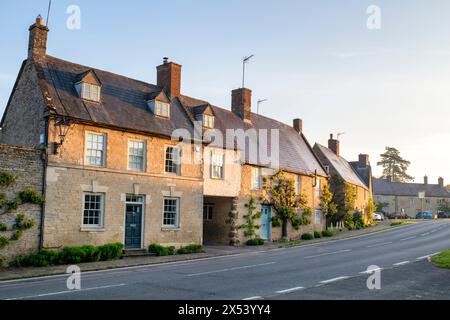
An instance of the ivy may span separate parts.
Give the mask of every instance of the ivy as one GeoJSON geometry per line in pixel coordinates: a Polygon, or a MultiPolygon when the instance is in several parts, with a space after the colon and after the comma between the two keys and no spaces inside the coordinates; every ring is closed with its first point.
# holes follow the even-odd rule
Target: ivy
{"type": "Polygon", "coordinates": [[[4,223],[0,222],[0,232],[8,231],[7,230],[7,225],[4,223]]]}
{"type": "Polygon", "coordinates": [[[22,230],[15,230],[12,235],[10,239],[10,241],[17,241],[21,239],[23,235],[24,231],[22,230]]]}
{"type": "Polygon", "coordinates": [[[3,172],[0,172],[0,187],[8,187],[17,180],[17,177],[16,177],[9,173],[5,172],[1,171],[3,172]]]}
{"type": "Polygon", "coordinates": [[[28,218],[22,213],[17,216],[16,219],[14,226],[14,229],[17,230],[22,231],[27,230],[33,228],[34,224],[34,220],[28,218]]]}
{"type": "Polygon", "coordinates": [[[9,240],[8,239],[4,237],[0,237],[0,249],[2,249],[8,245],[9,244],[9,240]]]}

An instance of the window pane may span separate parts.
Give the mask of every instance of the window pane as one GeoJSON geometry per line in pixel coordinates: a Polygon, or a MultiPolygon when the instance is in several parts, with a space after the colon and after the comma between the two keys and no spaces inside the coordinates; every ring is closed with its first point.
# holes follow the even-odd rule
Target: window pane
{"type": "Polygon", "coordinates": [[[130,141],[129,144],[129,168],[133,170],[144,171],[145,151],[145,143],[141,141],[130,141]]]}
{"type": "Polygon", "coordinates": [[[103,195],[97,194],[84,194],[84,205],[83,220],[83,224],[89,226],[95,226],[97,227],[102,225],[103,215],[103,195]]]}
{"type": "Polygon", "coordinates": [[[179,174],[179,164],[180,162],[179,149],[174,147],[167,147],[166,149],[165,168],[165,172],[179,174]]]}
{"type": "Polygon", "coordinates": [[[178,223],[178,199],[170,198],[165,198],[164,201],[164,210],[163,225],[168,226],[177,227],[178,223]]]}
{"type": "Polygon", "coordinates": [[[105,138],[104,135],[100,134],[89,133],[88,135],[87,142],[86,151],[87,155],[87,160],[88,164],[92,165],[101,166],[105,164],[103,164],[104,148],[104,142],[105,138]]]}

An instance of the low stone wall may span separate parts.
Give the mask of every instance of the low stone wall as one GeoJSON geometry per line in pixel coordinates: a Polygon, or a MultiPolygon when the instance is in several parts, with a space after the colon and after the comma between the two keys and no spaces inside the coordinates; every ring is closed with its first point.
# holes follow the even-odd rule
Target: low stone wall
{"type": "MultiPolygon", "coordinates": [[[[43,172],[44,168],[40,150],[0,144],[0,172],[10,173],[18,179],[8,187],[0,186],[0,194],[6,195],[7,199],[11,200],[17,197],[18,193],[27,188],[33,189],[40,195],[42,194],[43,176],[43,172]]],[[[0,256],[3,256],[8,261],[12,259],[17,255],[31,252],[39,250],[41,215],[41,206],[32,204],[22,204],[15,210],[4,214],[5,210],[0,208],[0,223],[7,225],[7,231],[0,231],[0,237],[10,239],[13,233],[13,228],[18,214],[23,214],[28,218],[34,220],[34,225],[32,229],[26,230],[20,240],[16,241],[9,241],[8,245],[0,250],[0,256]]]]}

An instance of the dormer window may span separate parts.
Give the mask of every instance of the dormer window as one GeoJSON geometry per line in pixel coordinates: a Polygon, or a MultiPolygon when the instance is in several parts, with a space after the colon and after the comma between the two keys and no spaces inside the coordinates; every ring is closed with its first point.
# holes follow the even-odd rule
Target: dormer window
{"type": "Polygon", "coordinates": [[[89,70],[77,76],[75,84],[75,88],[80,98],[85,100],[97,102],[101,101],[101,83],[94,70],[89,70]]]}
{"type": "Polygon", "coordinates": [[[213,116],[204,114],[203,117],[203,127],[208,128],[214,128],[215,121],[215,117],[213,116]]]}
{"type": "Polygon", "coordinates": [[[148,98],[147,102],[150,109],[153,113],[154,115],[165,118],[170,118],[170,100],[164,92],[165,91],[158,91],[160,92],[155,92],[151,94],[148,98]]]}
{"type": "Polygon", "coordinates": [[[99,102],[100,100],[100,90],[101,92],[100,86],[92,84],[86,83],[82,83],[81,94],[82,99],[84,99],[99,102]]]}
{"type": "Polygon", "coordinates": [[[170,106],[168,103],[157,101],[155,101],[155,107],[154,111],[155,115],[167,118],[171,117],[170,116],[170,106]]]}

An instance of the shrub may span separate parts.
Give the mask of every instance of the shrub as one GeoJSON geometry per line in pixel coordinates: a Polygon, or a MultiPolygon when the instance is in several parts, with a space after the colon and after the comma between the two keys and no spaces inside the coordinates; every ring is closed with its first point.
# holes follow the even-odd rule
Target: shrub
{"type": "Polygon", "coordinates": [[[10,239],[12,241],[17,241],[21,239],[23,235],[24,232],[21,230],[15,230],[12,235],[10,239]]]}
{"type": "Polygon", "coordinates": [[[0,223],[0,231],[7,231],[7,225],[4,223],[0,223]]]}
{"type": "Polygon", "coordinates": [[[23,255],[19,256],[13,261],[12,265],[18,267],[45,267],[49,266],[49,263],[46,256],[40,253],[34,253],[36,254],[23,255]]]}
{"type": "Polygon", "coordinates": [[[398,226],[403,224],[403,221],[395,221],[397,222],[393,222],[392,221],[391,226],[398,226]]]}
{"type": "Polygon", "coordinates": [[[245,243],[249,246],[259,246],[264,244],[264,240],[260,238],[253,238],[255,239],[250,239],[245,243]]]}
{"type": "Polygon", "coordinates": [[[203,247],[200,245],[196,244],[192,244],[185,247],[181,247],[181,248],[177,250],[177,254],[185,254],[202,253],[203,251],[203,247]]]}
{"type": "Polygon", "coordinates": [[[344,223],[344,227],[348,229],[349,230],[353,230],[355,226],[353,221],[345,221],[344,223]]]}
{"type": "Polygon", "coordinates": [[[318,231],[315,231],[314,234],[314,238],[318,238],[318,239],[323,237],[323,236],[322,232],[318,231]]]}
{"type": "Polygon", "coordinates": [[[9,244],[9,240],[8,239],[4,237],[0,237],[0,249],[2,249],[8,245],[9,244]]]}
{"type": "Polygon", "coordinates": [[[9,186],[16,181],[17,178],[11,174],[6,172],[0,172],[0,186],[3,187],[7,187],[9,186]]]}
{"type": "Polygon", "coordinates": [[[24,214],[19,214],[16,218],[14,226],[14,229],[21,230],[26,230],[31,229],[34,225],[34,220],[27,218],[26,217],[24,214]]]}
{"type": "Polygon", "coordinates": [[[6,267],[7,264],[6,259],[6,258],[0,255],[0,269],[6,267]]]}
{"type": "Polygon", "coordinates": [[[101,257],[101,253],[99,249],[97,247],[89,245],[81,247],[81,248],[83,252],[83,262],[95,262],[99,261],[101,257]]]}
{"type": "Polygon", "coordinates": [[[303,240],[313,240],[314,238],[314,234],[310,233],[306,233],[302,235],[301,238],[303,240]]]}
{"type": "Polygon", "coordinates": [[[329,230],[326,230],[322,232],[322,236],[325,237],[333,237],[334,235],[334,233],[333,232],[329,230]]]}
{"type": "Polygon", "coordinates": [[[123,244],[119,243],[116,243],[112,244],[107,244],[98,248],[98,249],[100,253],[100,261],[116,260],[121,258],[122,256],[123,244]]]}
{"type": "Polygon", "coordinates": [[[67,247],[63,249],[62,254],[62,261],[60,261],[64,264],[77,264],[82,262],[84,257],[84,252],[82,248],[80,247],[67,247]]]}
{"type": "Polygon", "coordinates": [[[44,198],[35,191],[29,188],[27,188],[20,192],[18,196],[21,202],[24,203],[36,204],[40,205],[44,203],[44,198]]]}
{"type": "Polygon", "coordinates": [[[0,195],[0,208],[6,208],[8,203],[8,200],[6,194],[2,193],[0,195]]]}
{"type": "Polygon", "coordinates": [[[64,263],[63,258],[63,254],[61,251],[51,250],[42,250],[39,254],[45,258],[48,264],[48,265],[52,266],[53,265],[58,265],[64,263]]]}
{"type": "Polygon", "coordinates": [[[149,247],[149,252],[152,253],[156,254],[158,256],[165,256],[174,255],[175,253],[175,247],[172,246],[168,247],[163,246],[159,244],[151,244],[149,247]]]}

